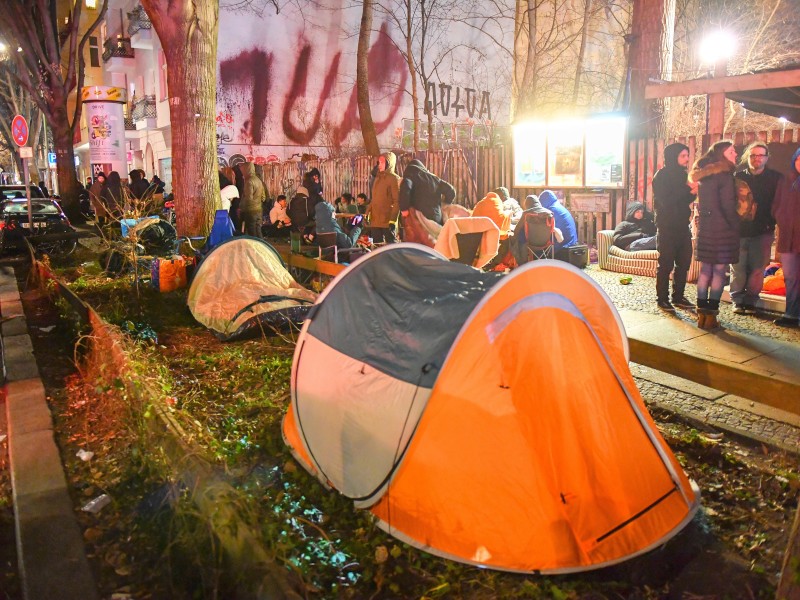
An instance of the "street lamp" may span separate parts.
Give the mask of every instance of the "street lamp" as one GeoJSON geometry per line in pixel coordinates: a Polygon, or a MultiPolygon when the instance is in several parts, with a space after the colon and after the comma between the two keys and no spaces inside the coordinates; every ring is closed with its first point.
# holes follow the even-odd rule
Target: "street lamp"
{"type": "MultiPolygon", "coordinates": [[[[736,47],[736,40],[731,32],[719,29],[707,33],[700,44],[700,58],[703,63],[713,65],[713,76],[717,78],[726,77],[727,61],[733,53],[736,47]]],[[[707,95],[706,116],[706,134],[717,134],[722,135],[724,131],[724,114],[725,92],[717,92],[707,95]]]]}

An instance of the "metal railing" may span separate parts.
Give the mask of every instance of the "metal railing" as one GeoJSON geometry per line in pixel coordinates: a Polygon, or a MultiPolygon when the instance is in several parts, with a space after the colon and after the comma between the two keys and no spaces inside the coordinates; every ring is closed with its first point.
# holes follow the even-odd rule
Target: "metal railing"
{"type": "Polygon", "coordinates": [[[153,27],[149,17],[141,4],[138,4],[132,11],[127,13],[129,23],[128,26],[127,31],[130,36],[133,36],[141,30],[149,30],[153,27]]]}
{"type": "Polygon", "coordinates": [[[125,130],[133,131],[136,130],[136,126],[132,116],[128,115],[124,117],[124,122],[125,130]]]}
{"type": "Polygon", "coordinates": [[[147,95],[133,100],[132,107],[132,119],[134,122],[144,119],[150,118],[154,119],[157,118],[156,100],[154,95],[147,95]]]}
{"type": "Polygon", "coordinates": [[[130,38],[124,37],[120,34],[119,34],[105,40],[104,45],[103,60],[106,62],[113,57],[128,58],[135,58],[135,52],[131,44],[130,38]]]}

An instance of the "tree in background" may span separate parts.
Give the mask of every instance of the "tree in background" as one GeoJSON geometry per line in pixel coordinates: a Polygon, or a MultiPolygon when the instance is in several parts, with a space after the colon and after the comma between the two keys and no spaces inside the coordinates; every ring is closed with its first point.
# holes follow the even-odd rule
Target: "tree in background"
{"type": "Polygon", "coordinates": [[[357,51],[357,100],[361,129],[366,151],[369,156],[375,157],[380,154],[376,129],[371,112],[369,98],[369,88],[368,59],[374,7],[374,0],[362,0],[362,10],[357,51]]]}
{"type": "Polygon", "coordinates": [[[67,103],[71,91],[82,88],[84,79],[84,49],[90,36],[103,18],[107,9],[108,0],[104,0],[96,18],[84,34],[79,35],[83,1],[74,0],[66,15],[57,14],[57,3],[50,0],[5,0],[0,15],[0,26],[11,49],[9,54],[16,68],[8,71],[14,81],[20,85],[45,116],[53,134],[59,190],[65,211],[71,219],[80,219],[77,182],[74,163],[73,138],[80,119],[82,104],[78,101],[70,119],[67,103]],[[67,21],[60,27],[60,15],[67,21]],[[14,52],[13,47],[21,50],[14,52]]]}
{"type": "Polygon", "coordinates": [[[217,170],[216,129],[216,84],[219,0],[196,2],[189,0],[142,0],[142,4],[149,17],[160,40],[166,59],[172,134],[173,188],[178,231],[183,235],[205,235],[210,231],[216,207],[220,204],[217,170]]]}

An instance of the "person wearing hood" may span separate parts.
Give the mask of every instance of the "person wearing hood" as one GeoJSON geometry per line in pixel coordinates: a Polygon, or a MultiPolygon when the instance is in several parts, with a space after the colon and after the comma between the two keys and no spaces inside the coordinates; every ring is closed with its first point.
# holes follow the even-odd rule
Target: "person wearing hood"
{"type": "Polygon", "coordinates": [[[309,192],[304,186],[300,186],[289,204],[288,215],[291,221],[291,225],[292,231],[299,232],[305,236],[309,236],[313,230],[314,222],[314,205],[309,196],[309,192]]]}
{"type": "Polygon", "coordinates": [[[568,209],[561,204],[553,191],[549,190],[545,190],[539,195],[538,200],[542,207],[546,208],[552,212],[555,220],[555,227],[560,230],[563,237],[562,241],[555,243],[555,251],[574,246],[578,243],[577,228],[574,219],[568,209]]]}
{"type": "Polygon", "coordinates": [[[779,231],[777,249],[784,275],[786,291],[786,304],[783,316],[773,321],[777,325],[784,327],[797,327],[800,319],[800,148],[793,155],[791,161],[792,177],[783,179],[779,187],[773,206],[773,214],[776,220],[779,231]]]}
{"type": "Polygon", "coordinates": [[[769,150],[766,143],[758,141],[749,145],[745,150],[742,157],[743,168],[734,173],[739,186],[743,181],[752,194],[755,209],[751,219],[742,218],[740,222],[740,261],[731,265],[730,297],[734,305],[733,313],[740,314],[753,313],[764,283],[764,272],[770,261],[771,250],[774,239],[775,221],[772,215],[772,205],[783,176],[778,172],[767,167],[769,156],[769,150]]]}
{"type": "Polygon", "coordinates": [[[616,226],[613,236],[613,245],[628,251],[655,250],[657,242],[655,224],[651,216],[647,212],[643,203],[635,202],[629,205],[624,219],[616,226]]]}
{"type": "Polygon", "coordinates": [[[239,199],[239,193],[238,189],[228,177],[220,170],[218,173],[218,177],[220,189],[221,205],[221,209],[230,213],[231,204],[234,199],[239,199]]]}
{"type": "Polygon", "coordinates": [[[265,189],[263,184],[256,174],[255,168],[255,164],[251,162],[247,162],[242,165],[242,171],[244,178],[244,188],[239,207],[241,219],[243,223],[245,235],[261,238],[262,234],[263,209],[262,204],[266,197],[265,189]]]}
{"type": "Polygon", "coordinates": [[[523,210],[519,203],[515,198],[511,197],[508,189],[502,186],[495,189],[494,191],[499,197],[503,204],[503,209],[511,214],[511,221],[513,225],[518,222],[522,214],[523,210]]]}
{"type": "Polygon", "coordinates": [[[308,193],[307,194],[312,203],[312,207],[323,200],[323,189],[321,173],[317,168],[313,168],[305,174],[303,178],[303,187],[305,187],[308,193]]]}
{"type": "Polygon", "coordinates": [[[102,203],[110,217],[118,219],[122,217],[123,207],[125,202],[123,195],[120,174],[116,171],[111,171],[106,178],[101,194],[102,203]]]}
{"type": "Polygon", "coordinates": [[[731,140],[723,140],[713,144],[709,149],[694,165],[689,175],[689,180],[698,183],[699,219],[697,246],[697,257],[701,264],[697,285],[698,328],[715,330],[719,325],[717,318],[720,300],[726,280],[727,265],[737,263],[739,259],[739,216],[737,212],[737,195],[734,174],[737,155],[731,140]]]}
{"type": "Polygon", "coordinates": [[[414,159],[406,166],[400,186],[399,197],[400,211],[404,218],[408,217],[411,208],[421,213],[427,219],[439,225],[443,224],[441,206],[443,198],[446,200],[455,198],[456,194],[454,187],[427,170],[422,162],[418,159],[414,159]]]}
{"type": "Polygon", "coordinates": [[[331,202],[324,200],[317,203],[315,207],[315,216],[316,234],[336,233],[336,246],[340,249],[348,249],[354,247],[361,233],[363,218],[361,215],[356,215],[350,219],[351,225],[349,233],[345,233],[335,218],[335,207],[331,202]]]}
{"type": "Polygon", "coordinates": [[[401,178],[395,173],[396,159],[395,153],[387,152],[378,157],[378,171],[375,177],[371,192],[372,201],[368,209],[367,215],[370,225],[370,234],[373,239],[374,243],[393,243],[397,241],[395,234],[397,221],[399,213],[399,193],[401,178]]]}
{"type": "Polygon", "coordinates": [[[138,169],[134,169],[129,174],[129,189],[134,199],[141,200],[145,199],[152,194],[149,182],[142,176],[142,171],[138,169]]]}
{"type": "Polygon", "coordinates": [[[691,214],[691,206],[695,200],[697,191],[697,184],[688,182],[689,147],[678,142],[665,146],[663,167],[656,172],[652,184],[656,217],[658,264],[656,283],[657,305],[664,310],[674,311],[674,307],[693,308],[694,304],[685,297],[685,288],[692,257],[692,244],[690,224],[691,214]],[[670,277],[672,277],[672,294],[670,303],[669,287],[670,277]]]}
{"type": "MultiPolygon", "coordinates": [[[[539,199],[536,195],[532,194],[526,197],[525,202],[525,209],[521,214],[518,226],[514,229],[514,233],[511,239],[510,246],[511,252],[518,266],[527,263],[529,258],[526,233],[524,223],[527,214],[546,214],[552,217],[554,213],[542,205],[539,199]]],[[[563,241],[563,233],[556,227],[554,227],[554,236],[556,243],[563,241]]]]}

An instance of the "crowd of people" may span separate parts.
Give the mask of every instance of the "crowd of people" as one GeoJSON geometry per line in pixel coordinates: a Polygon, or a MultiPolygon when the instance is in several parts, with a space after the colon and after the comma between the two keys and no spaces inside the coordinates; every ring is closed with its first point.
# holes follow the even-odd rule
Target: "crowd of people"
{"type": "Polygon", "coordinates": [[[539,196],[527,196],[525,210],[504,186],[486,194],[472,210],[455,203],[456,192],[453,186],[427,169],[421,160],[413,159],[406,166],[401,177],[397,172],[397,156],[392,152],[385,152],[377,159],[370,176],[369,195],[360,192],[355,198],[346,191],[335,199],[324,196],[321,172],[315,167],[303,175],[301,184],[290,198],[281,193],[273,200],[268,200],[265,184],[257,177],[255,164],[247,163],[220,170],[219,177],[221,203],[220,210],[228,210],[235,233],[257,237],[286,238],[291,231],[299,234],[306,243],[313,243],[319,234],[335,234],[336,246],[341,249],[354,248],[365,235],[370,246],[395,243],[401,240],[433,247],[446,220],[456,217],[488,217],[500,231],[500,243],[497,255],[486,268],[502,270],[529,261],[529,253],[520,251],[526,242],[523,230],[515,232],[515,226],[527,211],[545,212],[554,218],[554,251],[578,244],[576,222],[554,192],[546,190],[539,196]]]}
{"type": "Polygon", "coordinates": [[[737,153],[732,141],[722,140],[714,144],[689,168],[689,147],[679,143],[668,145],[664,151],[664,166],[654,176],[655,233],[643,206],[635,203],[615,231],[614,243],[634,251],[636,243],[651,244],[653,239],[659,253],[656,283],[657,304],[664,311],[674,311],[676,306],[690,309],[696,306],[684,295],[688,271],[692,258],[692,210],[696,202],[697,224],[695,256],[700,263],[700,272],[697,282],[697,324],[704,329],[718,328],[719,304],[730,274],[730,294],[736,315],[754,313],[769,262],[777,224],[779,232],[777,250],[785,283],[786,305],[784,315],[774,320],[775,325],[797,328],[800,315],[800,149],[791,158],[792,177],[787,177],[768,167],[769,146],[761,141],[747,146],[737,166],[737,153]],[[668,289],[672,277],[672,294],[668,289]]]}
{"type": "Polygon", "coordinates": [[[122,179],[117,171],[112,171],[107,174],[101,172],[94,177],[90,177],[86,179],[85,185],[79,182],[79,197],[82,213],[86,215],[93,213],[96,223],[101,227],[110,219],[120,219],[125,209],[125,204],[128,199],[137,200],[147,200],[165,194],[165,184],[156,174],[149,182],[143,169],[135,169],[128,174],[127,186],[123,186],[122,179]],[[122,191],[125,187],[127,194],[122,191]]]}

